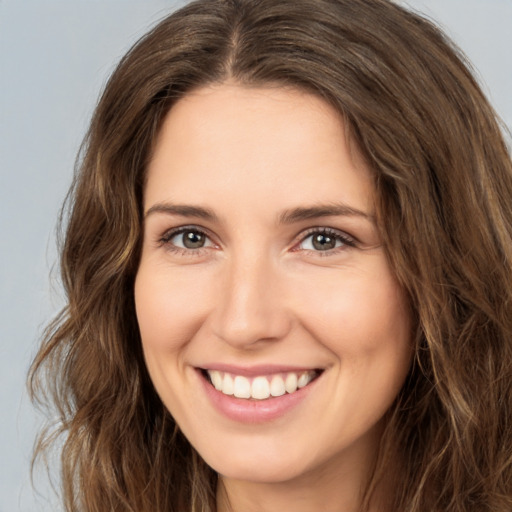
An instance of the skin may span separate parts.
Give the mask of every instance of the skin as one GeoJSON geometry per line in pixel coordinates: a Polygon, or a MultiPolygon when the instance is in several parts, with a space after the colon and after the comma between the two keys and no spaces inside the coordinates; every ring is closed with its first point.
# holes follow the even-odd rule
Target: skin
{"type": "Polygon", "coordinates": [[[374,218],[374,191],[370,172],[346,134],[340,115],[314,95],[283,88],[248,88],[229,83],[198,89],[176,103],[165,119],[149,166],[144,198],[145,219],[143,249],[135,285],[135,301],[146,363],[156,390],[193,446],[219,474],[218,511],[356,511],[379,443],[383,417],[403,384],[411,359],[411,325],[407,302],[390,269],[374,218]],[[241,365],[284,364],[324,370],[301,402],[279,418],[260,423],[240,423],[221,414],[206,396],[198,369],[213,363],[241,365]],[[205,232],[203,248],[185,248],[182,235],[171,230],[185,226],[205,232]],[[326,229],[333,230],[336,247],[321,251],[312,245],[311,231],[326,229]],[[283,217],[295,209],[321,205],[342,207],[335,211],[283,217]],[[172,211],[171,205],[202,207],[215,215],[208,218],[191,210],[172,211]]]}

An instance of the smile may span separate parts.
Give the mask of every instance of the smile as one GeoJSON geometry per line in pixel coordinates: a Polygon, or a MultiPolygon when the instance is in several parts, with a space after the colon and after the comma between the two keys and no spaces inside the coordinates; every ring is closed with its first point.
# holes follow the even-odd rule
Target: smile
{"type": "Polygon", "coordinates": [[[289,394],[294,394],[298,390],[305,387],[318,377],[321,371],[317,370],[311,370],[296,372],[288,372],[269,375],[262,375],[251,377],[243,376],[217,370],[205,370],[204,374],[216,390],[226,395],[249,400],[264,400],[289,394]]]}

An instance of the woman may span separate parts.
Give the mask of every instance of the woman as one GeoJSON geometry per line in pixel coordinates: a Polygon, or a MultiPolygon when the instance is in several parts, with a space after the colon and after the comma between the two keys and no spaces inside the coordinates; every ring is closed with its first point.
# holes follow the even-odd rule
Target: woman
{"type": "MultiPolygon", "coordinates": [[[[70,211],[62,253],[62,274],[69,305],[49,328],[31,373],[32,392],[37,396],[45,382],[60,415],[56,433],[65,436],[62,451],[63,494],[66,510],[109,511],[268,511],[288,509],[338,511],[509,511],[512,507],[512,165],[493,112],[459,54],[432,24],[386,0],[204,0],[192,3],[163,21],[127,54],[111,77],[94,115],[70,201],[70,211]]],[[[53,438],[41,437],[39,453],[53,438]]]]}

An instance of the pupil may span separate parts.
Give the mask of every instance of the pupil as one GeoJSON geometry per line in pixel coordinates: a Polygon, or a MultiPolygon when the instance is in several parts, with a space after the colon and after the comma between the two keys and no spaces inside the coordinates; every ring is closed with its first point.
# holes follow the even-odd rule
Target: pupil
{"type": "Polygon", "coordinates": [[[186,248],[193,249],[203,247],[205,242],[204,237],[201,233],[191,231],[183,234],[183,243],[186,248]]]}
{"type": "Polygon", "coordinates": [[[313,237],[313,244],[314,248],[318,250],[323,251],[335,248],[336,241],[335,238],[325,234],[318,234],[313,237]]]}

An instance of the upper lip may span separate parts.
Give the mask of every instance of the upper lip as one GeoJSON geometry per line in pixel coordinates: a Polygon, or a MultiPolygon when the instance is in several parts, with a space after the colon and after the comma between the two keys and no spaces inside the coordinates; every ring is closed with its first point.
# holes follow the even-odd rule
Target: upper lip
{"type": "Polygon", "coordinates": [[[248,366],[242,365],[235,365],[223,363],[212,363],[199,366],[198,369],[209,371],[217,371],[249,377],[273,374],[294,372],[298,373],[308,371],[319,371],[323,369],[321,368],[310,366],[297,365],[261,364],[248,366]]]}

